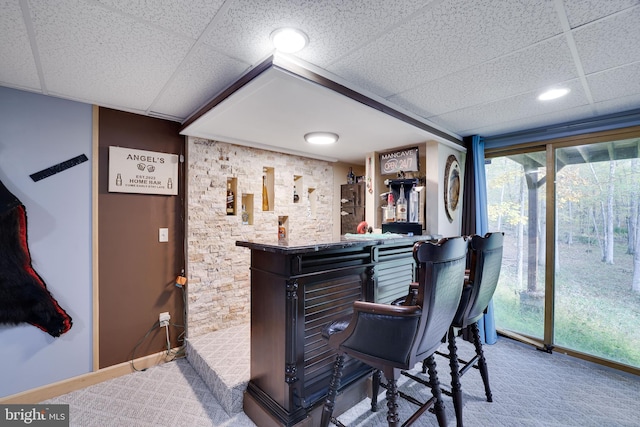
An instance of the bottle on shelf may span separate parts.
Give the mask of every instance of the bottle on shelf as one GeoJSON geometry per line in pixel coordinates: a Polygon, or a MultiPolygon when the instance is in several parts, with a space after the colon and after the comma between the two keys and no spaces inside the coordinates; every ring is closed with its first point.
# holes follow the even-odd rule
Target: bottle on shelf
{"type": "Polygon", "coordinates": [[[269,202],[267,188],[267,177],[265,173],[263,176],[262,201],[262,210],[265,211],[269,211],[269,202]]]}
{"type": "Polygon", "coordinates": [[[384,218],[385,222],[395,222],[396,218],[395,210],[394,197],[392,192],[389,192],[387,198],[387,206],[383,208],[385,209],[385,213],[384,218]]]}
{"type": "Polygon", "coordinates": [[[409,222],[415,223],[419,222],[419,194],[416,189],[416,185],[414,184],[410,192],[409,197],[409,222]]]}
{"type": "Polygon", "coordinates": [[[404,189],[404,185],[401,184],[399,196],[396,205],[396,222],[407,222],[407,201],[405,197],[404,189]]]}
{"type": "Polygon", "coordinates": [[[278,240],[281,240],[279,241],[286,239],[286,230],[282,223],[282,221],[279,221],[278,224],[278,240]]]}
{"type": "Polygon", "coordinates": [[[355,175],[353,172],[352,168],[351,166],[347,175],[347,184],[354,184],[355,182],[355,175]]]}
{"type": "Polygon", "coordinates": [[[245,225],[249,224],[249,215],[246,209],[246,205],[243,204],[242,206],[242,210],[241,214],[242,224],[245,225]]]}
{"type": "Polygon", "coordinates": [[[229,180],[227,183],[227,192],[226,211],[227,215],[233,215],[234,213],[234,194],[231,188],[231,183],[229,180]]]}
{"type": "Polygon", "coordinates": [[[296,188],[294,185],[293,194],[293,201],[294,203],[298,203],[299,201],[299,194],[298,196],[296,188]]]}

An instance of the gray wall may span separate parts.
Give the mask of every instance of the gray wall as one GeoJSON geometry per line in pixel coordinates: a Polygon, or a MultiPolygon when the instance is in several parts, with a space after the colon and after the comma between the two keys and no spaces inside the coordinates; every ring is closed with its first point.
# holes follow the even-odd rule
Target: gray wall
{"type": "Polygon", "coordinates": [[[90,105],[0,87],[0,178],[7,188],[20,199],[26,208],[28,219],[28,242],[34,269],[43,279],[52,295],[74,320],[70,331],[58,338],[53,338],[36,327],[29,325],[0,325],[0,398],[9,395],[86,373],[92,371],[92,312],[91,205],[92,109],[90,105]],[[84,153],[89,161],[35,183],[28,175],[84,153]]]}

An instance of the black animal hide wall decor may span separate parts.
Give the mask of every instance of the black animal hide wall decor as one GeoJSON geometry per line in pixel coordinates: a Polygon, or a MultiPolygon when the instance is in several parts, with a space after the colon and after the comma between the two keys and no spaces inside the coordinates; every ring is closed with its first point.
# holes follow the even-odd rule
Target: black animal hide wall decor
{"type": "Polygon", "coordinates": [[[58,337],[68,331],[72,325],[72,319],[59,305],[49,292],[43,280],[32,267],[27,241],[27,220],[25,206],[0,182],[0,323],[11,324],[29,323],[48,333],[54,337],[58,337]]]}

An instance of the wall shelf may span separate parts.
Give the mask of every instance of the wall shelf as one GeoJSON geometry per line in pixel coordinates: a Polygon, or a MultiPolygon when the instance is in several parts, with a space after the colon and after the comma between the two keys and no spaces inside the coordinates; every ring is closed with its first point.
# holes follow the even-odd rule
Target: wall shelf
{"type": "Polygon", "coordinates": [[[303,189],[303,177],[299,175],[294,175],[293,178],[293,202],[296,203],[300,203],[302,191],[303,189]]]}
{"type": "Polygon", "coordinates": [[[307,192],[308,214],[309,217],[314,218],[316,217],[317,207],[317,196],[315,192],[316,190],[317,189],[309,187],[307,192]]]}
{"type": "Polygon", "coordinates": [[[263,167],[262,181],[262,211],[274,211],[274,168],[270,167],[263,167]]]}
{"type": "Polygon", "coordinates": [[[227,215],[237,215],[238,211],[237,192],[237,178],[228,177],[226,181],[226,201],[227,199],[226,207],[226,211],[227,215]],[[229,189],[232,192],[229,195],[229,189]]]}
{"type": "Polygon", "coordinates": [[[243,225],[252,225],[254,222],[254,195],[252,194],[243,193],[241,197],[241,219],[243,225]],[[244,217],[246,213],[246,218],[244,217]]]}

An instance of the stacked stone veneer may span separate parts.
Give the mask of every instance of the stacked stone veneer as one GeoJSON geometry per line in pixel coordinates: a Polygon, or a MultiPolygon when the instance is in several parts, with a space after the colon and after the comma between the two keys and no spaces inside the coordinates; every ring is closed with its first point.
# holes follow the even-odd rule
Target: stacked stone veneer
{"type": "Polygon", "coordinates": [[[188,325],[190,337],[248,322],[250,317],[250,250],[235,246],[236,240],[255,240],[277,244],[278,216],[288,216],[288,235],[290,239],[312,240],[316,237],[325,237],[332,234],[333,174],[332,164],[328,162],[203,139],[189,137],[188,142],[187,240],[188,264],[188,325]],[[262,183],[263,167],[274,168],[274,203],[271,211],[262,211],[262,183]],[[226,184],[228,178],[236,178],[238,215],[226,216],[226,184]],[[253,194],[253,224],[243,225],[240,214],[241,194],[253,194]],[[294,176],[301,176],[303,190],[298,192],[301,200],[297,203],[293,202],[294,176]],[[311,212],[307,196],[309,187],[314,189],[315,209],[311,212]]]}

